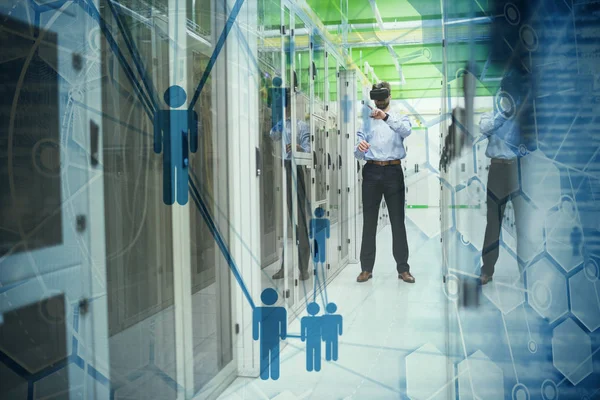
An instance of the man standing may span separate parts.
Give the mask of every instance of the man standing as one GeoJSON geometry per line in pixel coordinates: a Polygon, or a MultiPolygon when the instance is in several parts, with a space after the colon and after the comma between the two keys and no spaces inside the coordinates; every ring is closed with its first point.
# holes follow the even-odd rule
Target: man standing
{"type": "MultiPolygon", "coordinates": [[[[308,267],[310,256],[310,246],[308,236],[308,218],[310,211],[307,212],[308,204],[305,181],[305,168],[301,165],[293,165],[291,142],[291,108],[289,90],[286,96],[286,122],[280,121],[270,130],[270,136],[273,141],[277,142],[283,139],[286,146],[285,151],[286,151],[284,163],[285,167],[287,193],[286,193],[288,213],[290,220],[293,220],[292,194],[292,185],[297,183],[298,236],[297,239],[299,243],[298,252],[298,258],[300,275],[298,279],[303,280],[309,279],[308,267]]],[[[297,138],[295,146],[297,151],[308,153],[310,152],[310,132],[308,124],[301,119],[297,119],[296,123],[297,131],[297,138]]],[[[272,276],[273,279],[284,279],[284,273],[283,261],[285,256],[282,255],[281,269],[272,276]]]]}
{"type": "Polygon", "coordinates": [[[391,91],[389,83],[383,82],[373,86],[371,96],[377,108],[370,113],[372,120],[365,132],[357,131],[358,143],[355,149],[355,157],[367,161],[362,172],[363,176],[362,191],[364,210],[362,244],[360,258],[362,270],[357,279],[358,282],[365,282],[371,278],[376,254],[376,242],[377,224],[381,200],[384,195],[389,214],[393,237],[393,253],[397,266],[398,278],[409,283],[415,283],[415,278],[411,275],[408,260],[409,251],[405,226],[405,185],[401,161],[406,155],[403,140],[410,135],[412,126],[407,116],[401,116],[390,111],[391,91]]]}

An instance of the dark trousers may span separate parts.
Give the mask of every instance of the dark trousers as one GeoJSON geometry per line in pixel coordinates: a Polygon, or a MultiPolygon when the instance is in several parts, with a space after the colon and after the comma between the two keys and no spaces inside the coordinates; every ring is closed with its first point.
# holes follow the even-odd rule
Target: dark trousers
{"type": "Polygon", "coordinates": [[[391,224],[393,237],[393,253],[396,263],[398,273],[407,272],[410,268],[408,262],[409,251],[405,225],[405,186],[402,165],[393,165],[383,166],[367,163],[362,170],[363,178],[362,188],[363,204],[363,226],[362,245],[360,257],[362,271],[372,272],[376,254],[376,237],[379,212],[382,196],[385,198],[391,224]]]}
{"type": "MultiPolygon", "coordinates": [[[[518,175],[518,164],[516,160],[511,163],[499,163],[493,160],[489,170],[487,190],[487,222],[484,239],[482,255],[483,264],[481,270],[482,273],[491,276],[494,274],[495,265],[499,256],[499,248],[500,236],[506,205],[509,200],[516,196],[519,188],[518,175]]],[[[514,223],[517,224],[521,219],[522,210],[520,208],[520,202],[513,202],[513,206],[515,217],[514,223]]],[[[518,242],[523,239],[519,233],[519,225],[516,225],[517,235],[517,254],[519,254],[519,249],[518,242]]]]}
{"type": "MultiPolygon", "coordinates": [[[[299,165],[296,168],[296,173],[292,177],[292,165],[290,160],[285,162],[287,194],[286,195],[288,212],[288,216],[291,222],[292,228],[296,225],[293,220],[292,185],[297,184],[297,212],[298,216],[297,225],[298,259],[299,270],[302,272],[308,270],[310,255],[310,247],[308,237],[307,219],[311,214],[307,211],[309,207],[307,196],[305,181],[305,168],[299,165]]],[[[282,266],[283,268],[283,259],[282,266]]]]}

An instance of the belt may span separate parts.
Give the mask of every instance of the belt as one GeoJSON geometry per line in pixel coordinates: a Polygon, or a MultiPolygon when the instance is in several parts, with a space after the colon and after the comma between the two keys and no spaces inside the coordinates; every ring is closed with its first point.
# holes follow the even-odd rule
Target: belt
{"type": "Polygon", "coordinates": [[[496,164],[511,164],[517,161],[515,160],[517,159],[506,159],[492,158],[491,161],[491,163],[496,164]]]}
{"type": "Polygon", "coordinates": [[[380,161],[371,160],[367,160],[367,163],[375,164],[381,166],[395,165],[399,165],[401,164],[401,160],[380,161]]]}

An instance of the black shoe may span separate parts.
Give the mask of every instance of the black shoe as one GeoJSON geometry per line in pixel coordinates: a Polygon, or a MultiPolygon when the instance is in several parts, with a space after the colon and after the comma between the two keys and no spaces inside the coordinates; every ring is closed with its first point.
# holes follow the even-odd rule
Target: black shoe
{"type": "Polygon", "coordinates": [[[284,270],[285,269],[281,268],[272,276],[272,279],[278,280],[279,279],[283,279],[284,277],[284,270]]]}

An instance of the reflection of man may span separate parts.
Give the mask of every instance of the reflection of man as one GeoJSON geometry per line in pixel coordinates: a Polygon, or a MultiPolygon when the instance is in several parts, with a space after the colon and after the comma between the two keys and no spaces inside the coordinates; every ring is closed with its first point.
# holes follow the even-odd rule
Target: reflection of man
{"type": "MultiPolygon", "coordinates": [[[[307,219],[309,215],[305,181],[305,168],[298,164],[293,175],[292,160],[291,135],[291,113],[289,91],[286,97],[286,119],[285,124],[281,120],[271,129],[270,134],[272,140],[277,141],[284,140],[286,153],[284,160],[286,175],[286,185],[287,189],[286,194],[289,219],[293,221],[292,192],[292,185],[297,182],[297,206],[298,222],[297,239],[299,243],[298,254],[298,259],[300,274],[300,280],[307,280],[309,277],[308,268],[310,253],[310,248],[308,237],[307,219]]],[[[297,118],[296,125],[296,140],[295,147],[297,152],[310,153],[310,137],[309,124],[297,118]]],[[[273,279],[280,279],[284,278],[284,272],[283,263],[284,255],[282,255],[282,262],[280,270],[273,275],[273,279]]]]}
{"type": "MultiPolygon", "coordinates": [[[[502,223],[507,202],[518,194],[519,187],[518,172],[518,166],[519,146],[522,139],[520,121],[522,111],[521,107],[522,101],[523,83],[517,72],[513,71],[507,74],[501,82],[501,91],[496,97],[493,111],[482,115],[480,122],[480,132],[489,138],[486,154],[491,160],[489,171],[487,189],[487,221],[482,254],[481,283],[485,285],[491,280],[494,273],[494,268],[499,256],[499,242],[502,223]]],[[[523,215],[520,205],[522,202],[513,201],[513,207],[518,241],[522,234],[520,220],[523,215]]],[[[517,244],[517,254],[520,248],[517,244]]]]}
{"type": "Polygon", "coordinates": [[[327,240],[330,236],[330,219],[324,218],[325,212],[321,206],[315,209],[315,218],[310,220],[309,238],[313,240],[313,261],[315,265],[319,262],[323,264],[326,262],[326,246],[327,240]]]}
{"type": "Polygon", "coordinates": [[[402,116],[390,112],[391,91],[389,83],[383,82],[374,86],[372,92],[383,93],[384,98],[374,100],[377,107],[371,114],[372,120],[365,132],[357,132],[359,142],[355,149],[355,157],[368,161],[363,170],[362,194],[363,198],[364,218],[361,253],[360,258],[362,270],[357,279],[358,282],[365,282],[371,278],[375,260],[377,224],[382,196],[384,196],[389,213],[393,237],[393,253],[397,266],[398,278],[409,283],[416,282],[409,270],[408,257],[409,253],[405,225],[405,185],[401,161],[406,155],[403,140],[411,134],[411,124],[407,116],[402,116]]]}

